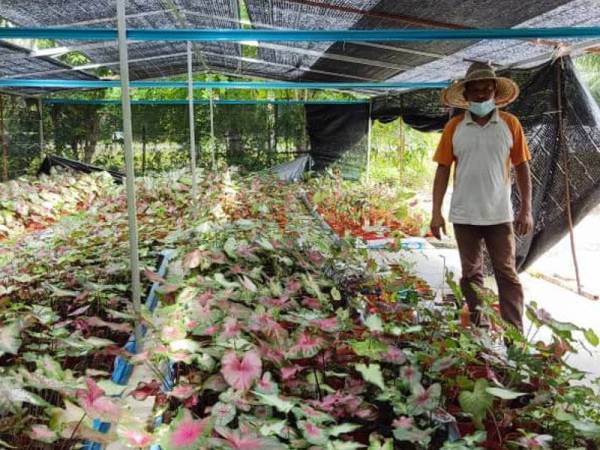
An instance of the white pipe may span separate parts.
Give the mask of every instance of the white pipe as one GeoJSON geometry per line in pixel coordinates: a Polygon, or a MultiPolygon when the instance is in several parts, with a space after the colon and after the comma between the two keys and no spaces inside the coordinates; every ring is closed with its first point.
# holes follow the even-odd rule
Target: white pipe
{"type": "Polygon", "coordinates": [[[45,143],[44,140],[44,136],[43,115],[43,103],[41,98],[38,98],[38,110],[40,118],[39,129],[39,138],[40,152],[40,156],[43,156],[44,152],[45,143]]]}
{"type": "Polygon", "coordinates": [[[214,109],[213,94],[213,90],[209,88],[209,94],[210,116],[210,134],[211,156],[211,165],[213,172],[216,168],[216,155],[215,157],[216,149],[216,143],[214,133],[214,109]]]}
{"type": "Polygon", "coordinates": [[[366,174],[366,178],[367,184],[370,180],[370,161],[372,141],[372,125],[371,116],[372,106],[372,102],[369,98],[368,119],[368,124],[367,147],[367,151],[366,174]]]}
{"type": "Polygon", "coordinates": [[[188,80],[189,129],[190,137],[190,148],[191,172],[192,182],[191,191],[192,211],[195,218],[197,215],[197,186],[196,169],[197,165],[196,158],[195,133],[194,112],[194,97],[192,55],[192,45],[191,41],[187,41],[187,58],[188,80]]]}
{"type": "Polygon", "coordinates": [[[126,31],[125,0],[117,0],[118,47],[119,47],[123,126],[126,169],[126,183],[128,218],[130,255],[131,283],[132,300],[135,317],[135,329],[136,351],[141,352],[143,347],[141,323],[141,295],[137,221],[133,145],[131,108],[129,88],[129,78],[128,55],[126,31]]]}

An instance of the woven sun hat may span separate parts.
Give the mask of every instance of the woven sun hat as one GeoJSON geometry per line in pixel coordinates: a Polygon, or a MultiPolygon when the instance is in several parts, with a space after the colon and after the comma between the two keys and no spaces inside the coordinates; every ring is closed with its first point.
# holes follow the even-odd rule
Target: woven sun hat
{"type": "Polygon", "coordinates": [[[466,83],[471,81],[486,80],[496,80],[497,88],[495,100],[498,107],[503,107],[513,102],[519,96],[519,87],[514,81],[508,78],[497,76],[493,68],[488,64],[480,62],[474,62],[468,69],[465,78],[452,83],[449,87],[443,90],[442,95],[442,101],[445,105],[457,108],[465,109],[469,109],[469,102],[465,99],[464,94],[466,83]]]}

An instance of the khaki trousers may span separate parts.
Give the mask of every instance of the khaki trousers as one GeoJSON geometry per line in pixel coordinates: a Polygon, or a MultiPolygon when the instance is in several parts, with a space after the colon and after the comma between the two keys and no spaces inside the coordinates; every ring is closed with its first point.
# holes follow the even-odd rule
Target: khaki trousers
{"type": "Polygon", "coordinates": [[[471,315],[471,321],[477,325],[481,325],[481,315],[477,307],[480,305],[480,300],[471,285],[484,286],[482,245],[484,241],[492,263],[499,294],[500,312],[503,319],[523,332],[523,290],[515,266],[515,243],[512,222],[486,226],[454,224],[454,229],[462,266],[462,277],[460,281],[460,285],[471,315]]]}

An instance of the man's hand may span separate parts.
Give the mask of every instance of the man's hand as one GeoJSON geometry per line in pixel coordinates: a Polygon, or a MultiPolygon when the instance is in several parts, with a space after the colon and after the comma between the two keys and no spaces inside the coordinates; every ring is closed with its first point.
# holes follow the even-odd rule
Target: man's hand
{"type": "Polygon", "coordinates": [[[447,235],[445,221],[441,213],[437,213],[432,215],[430,226],[431,232],[439,241],[442,237],[442,230],[444,235],[447,235]]]}
{"type": "Polygon", "coordinates": [[[521,209],[515,221],[515,230],[518,235],[525,235],[529,233],[533,230],[534,223],[532,214],[529,210],[521,209]]]}

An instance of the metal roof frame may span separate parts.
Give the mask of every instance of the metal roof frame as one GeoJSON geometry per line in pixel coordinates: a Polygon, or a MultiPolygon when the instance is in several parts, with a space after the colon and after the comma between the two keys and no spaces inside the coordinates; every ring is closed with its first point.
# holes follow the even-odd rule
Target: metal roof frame
{"type": "MultiPolygon", "coordinates": [[[[600,26],[588,27],[513,28],[491,28],[448,30],[430,29],[341,30],[249,30],[227,29],[208,30],[202,29],[127,29],[127,41],[169,41],[224,42],[258,41],[263,42],[277,42],[281,41],[294,42],[304,41],[321,42],[355,41],[362,42],[411,42],[441,40],[445,41],[466,40],[561,39],[600,38],[600,26]]],[[[117,40],[117,29],[79,28],[24,28],[0,28],[0,39],[25,39],[96,40],[117,40]]]]}
{"type": "MultiPolygon", "coordinates": [[[[446,81],[434,82],[286,82],[282,81],[276,82],[219,81],[194,81],[194,89],[216,89],[220,88],[233,89],[267,89],[271,90],[280,89],[380,89],[388,90],[399,89],[427,89],[444,88],[450,83],[446,81]]],[[[73,80],[39,79],[0,79],[0,87],[39,88],[89,89],[116,88],[121,87],[121,81],[109,80],[73,80]]],[[[178,88],[187,88],[187,81],[131,81],[129,84],[131,88],[148,88],[152,89],[161,88],[169,89],[178,88]]]]}

